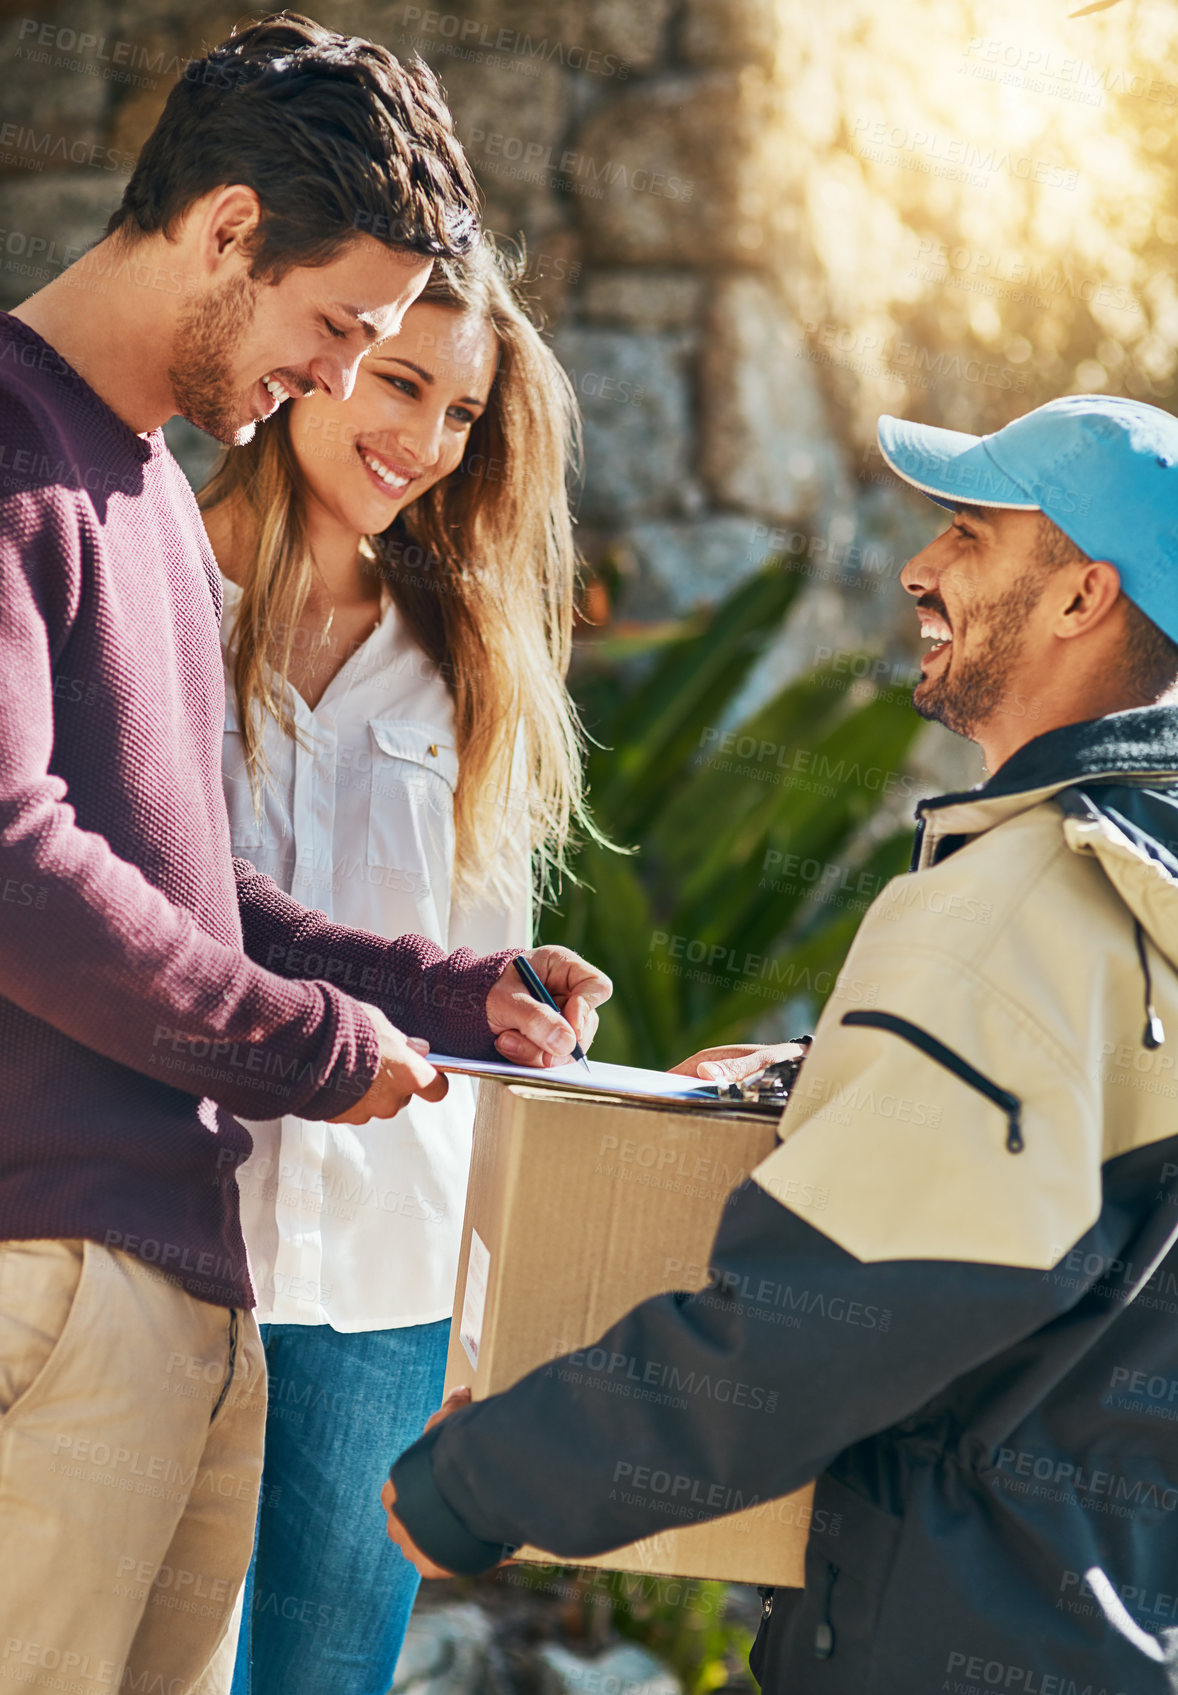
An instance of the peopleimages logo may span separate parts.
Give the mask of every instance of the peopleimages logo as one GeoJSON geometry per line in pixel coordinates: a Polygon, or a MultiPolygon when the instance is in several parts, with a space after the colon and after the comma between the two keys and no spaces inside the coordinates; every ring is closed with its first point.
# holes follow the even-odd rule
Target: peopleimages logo
{"type": "Polygon", "coordinates": [[[1127,1691],[1117,1690],[1087,1682],[1082,1684],[1065,1674],[1045,1673],[1036,1668],[955,1651],[949,1654],[945,1669],[949,1681],[941,1686],[953,1695],[1008,1695],[1128,1695],[1127,1691]]]}
{"type": "MultiPolygon", "coordinates": [[[[622,161],[597,159],[576,149],[566,149],[472,126],[466,139],[469,150],[481,152],[484,160],[500,159],[519,168],[518,174],[522,180],[544,181],[551,173],[576,185],[579,191],[599,198],[606,187],[619,187],[682,202],[690,201],[694,194],[694,181],[672,174],[629,165],[622,161]]],[[[504,174],[488,163],[491,174],[504,174]]]]}
{"type": "Polygon", "coordinates": [[[1000,142],[982,144],[929,129],[892,124],[860,116],[852,124],[852,140],[856,152],[881,162],[901,162],[907,154],[907,167],[928,173],[962,178],[981,188],[987,185],[987,174],[1006,176],[1072,191],[1079,185],[1079,172],[1062,164],[1011,151],[1000,142]]]}
{"type": "Polygon", "coordinates": [[[915,779],[906,773],[839,758],[835,760],[822,750],[799,748],[750,735],[743,735],[714,726],[705,726],[701,731],[698,747],[700,751],[732,756],[750,766],[761,765],[776,771],[800,774],[841,787],[852,786],[879,793],[909,797],[915,793],[915,779]]]}
{"type": "Polygon", "coordinates": [[[1169,1513],[1178,1512],[1178,1486],[1164,1476],[1131,1476],[1110,1468],[1073,1463],[1049,1453],[1003,1447],[999,1450],[992,1483],[1005,1487],[1014,1483],[1015,1492],[1070,1502],[1082,1497],[1086,1510],[1103,1511],[1124,1517],[1141,1510],[1169,1513]]]}
{"type": "Polygon", "coordinates": [[[148,78],[131,76],[132,71],[146,72],[151,79],[179,76],[188,61],[155,45],[147,46],[32,18],[23,18],[19,25],[16,58],[30,62],[83,71],[142,86],[148,86],[148,78]],[[72,66],[67,59],[50,59],[53,53],[72,56],[76,62],[72,66]]]}
{"type": "Polygon", "coordinates": [[[481,62],[486,55],[519,56],[534,63],[556,63],[567,69],[626,80],[630,70],[630,62],[619,55],[553,39],[503,27],[496,28],[478,18],[429,10],[411,5],[405,8],[402,21],[406,30],[416,25],[423,33],[449,44],[443,51],[481,62]]]}
{"type": "MultiPolygon", "coordinates": [[[[25,156],[25,162],[39,170],[47,160],[99,168],[111,171],[130,171],[136,159],[135,153],[81,140],[73,140],[62,134],[51,131],[38,131],[11,121],[0,125],[0,148],[16,150],[16,154],[25,156]]],[[[9,162],[18,162],[15,154],[9,162]]]]}

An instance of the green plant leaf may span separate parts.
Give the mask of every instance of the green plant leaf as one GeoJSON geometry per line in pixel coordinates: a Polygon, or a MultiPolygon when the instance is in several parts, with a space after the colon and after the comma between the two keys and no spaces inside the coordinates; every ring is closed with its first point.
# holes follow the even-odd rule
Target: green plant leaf
{"type": "Polygon", "coordinates": [[[770,567],[743,584],[709,615],[687,620],[675,634],[659,630],[646,651],[647,675],[634,682],[632,657],[598,653],[578,675],[578,700],[592,732],[607,744],[589,759],[595,816],[608,837],[638,849],[630,858],[590,845],[576,867],[586,886],[570,888],[559,912],[543,916],[543,939],[564,942],[601,965],[614,980],[616,994],[603,1013],[594,1053],[602,1058],[664,1068],[702,1047],[746,1039],[781,1003],[797,1001],[817,1013],[833,984],[867,904],[907,862],[912,833],[906,828],[872,841],[873,820],[883,799],[916,795],[905,765],[922,723],[906,701],[882,695],[860,704],[848,696],[857,666],[803,675],[747,717],[728,741],[722,726],[757,654],[778,633],[802,579],[770,567]]]}
{"type": "Polygon", "coordinates": [[[694,619],[695,631],[664,647],[647,678],[630,691],[619,691],[614,712],[587,723],[594,737],[605,745],[589,756],[587,777],[594,810],[600,818],[609,818],[618,840],[644,829],[676,788],[684,766],[697,750],[703,733],[722,719],[723,713],[796,597],[801,578],[770,564],[746,582],[706,620],[694,619]]]}

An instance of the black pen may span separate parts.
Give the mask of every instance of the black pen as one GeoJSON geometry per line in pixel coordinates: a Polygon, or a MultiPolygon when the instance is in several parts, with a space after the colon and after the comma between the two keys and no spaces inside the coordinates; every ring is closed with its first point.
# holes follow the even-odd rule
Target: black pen
{"type": "MultiPolygon", "coordinates": [[[[547,988],[527,960],[522,956],[516,956],[512,963],[533,998],[542,1004],[546,1005],[563,1017],[547,988]]],[[[590,1068],[584,1052],[579,1043],[574,1042],[573,1059],[583,1064],[588,1072],[590,1068]]]]}

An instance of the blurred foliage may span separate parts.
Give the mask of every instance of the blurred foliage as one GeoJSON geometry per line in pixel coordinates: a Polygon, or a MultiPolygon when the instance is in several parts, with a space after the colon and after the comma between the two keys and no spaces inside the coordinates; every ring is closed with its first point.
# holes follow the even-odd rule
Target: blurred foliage
{"type": "Polygon", "coordinates": [[[620,1635],[642,1644],[663,1659],[680,1678],[686,1695],[711,1695],[715,1691],[735,1687],[757,1688],[747,1664],[754,1633],[730,1615],[727,1603],[728,1585],[719,1581],[683,1580],[681,1584],[666,1580],[645,1595],[616,1590],[613,1602],[613,1622],[620,1635]]]}
{"type": "Polygon", "coordinates": [[[869,900],[887,878],[906,868],[912,836],[909,826],[872,841],[868,829],[886,787],[903,785],[904,762],[920,724],[904,691],[856,702],[854,667],[816,670],[793,682],[730,731],[731,709],[758,657],[777,635],[804,579],[772,561],[717,606],[654,634],[588,643],[580,652],[573,690],[594,743],[588,762],[589,800],[599,827],[631,856],[587,845],[575,864],[580,880],[541,921],[542,940],[570,945],[610,973],[616,989],[594,1046],[599,1058],[658,1067],[670,1065],[703,1046],[751,1039],[751,1028],[782,1003],[824,1001],[869,900]],[[769,867],[795,866],[795,875],[775,876],[769,867]]]}
{"type": "Polygon", "coordinates": [[[918,5],[812,7],[807,0],[775,0],[779,44],[773,76],[782,111],[774,183],[761,214],[789,247],[789,263],[776,268],[782,291],[804,330],[803,354],[814,362],[861,455],[873,452],[875,417],[883,410],[954,428],[988,431],[1056,394],[1108,390],[1173,408],[1178,344],[1178,151],[1172,142],[1178,105],[1178,10],[1170,0],[1135,0],[1108,8],[1006,0],[921,0],[918,5]]]}
{"type": "Polygon", "coordinates": [[[456,1599],[479,1599],[500,1611],[507,1595],[527,1595],[533,1604],[531,1624],[536,1639],[555,1638],[587,1657],[590,1663],[620,1637],[649,1649],[676,1673],[686,1695],[710,1695],[719,1690],[755,1692],[757,1687],[747,1662],[754,1635],[747,1619],[760,1612],[757,1598],[749,1590],[744,1604],[737,1600],[737,1587],[720,1581],[662,1577],[656,1574],[618,1572],[596,1568],[520,1562],[477,1579],[450,1579],[447,1585],[456,1599]]]}

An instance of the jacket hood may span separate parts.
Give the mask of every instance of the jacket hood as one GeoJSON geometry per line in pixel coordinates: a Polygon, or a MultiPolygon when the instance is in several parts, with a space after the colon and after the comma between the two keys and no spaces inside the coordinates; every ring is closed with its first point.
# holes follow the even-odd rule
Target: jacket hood
{"type": "MultiPolygon", "coordinates": [[[[1174,969],[1178,970],[1178,863],[1173,846],[1178,840],[1178,794],[1148,793],[1136,796],[1131,789],[1096,784],[1064,788],[1053,798],[1064,814],[1064,836],[1071,850],[1094,855],[1138,925],[1138,944],[1149,1003],[1149,964],[1142,933],[1174,969]],[[1170,831],[1169,844],[1134,824],[1126,812],[1132,808],[1143,818],[1158,817],[1159,827],[1170,831]]],[[[1146,1046],[1155,1047],[1159,1042],[1147,1040],[1146,1046]]]]}
{"type": "Polygon", "coordinates": [[[1163,779],[1159,787],[1178,785],[1178,705],[1164,705],[1125,711],[1062,727],[1034,738],[1018,749],[990,779],[972,790],[942,796],[920,803],[918,815],[966,800],[1005,798],[1085,780],[1116,781],[1129,777],[1163,779]]]}
{"type": "Polygon", "coordinates": [[[914,870],[937,863],[975,836],[1049,800],[1061,808],[1064,837],[1072,851],[1094,855],[1136,921],[1147,1003],[1150,998],[1150,967],[1144,937],[1171,966],[1178,970],[1178,706],[1161,706],[1132,710],[1048,732],[1020,748],[992,778],[975,789],[922,802],[917,810],[919,821],[914,870]]]}

